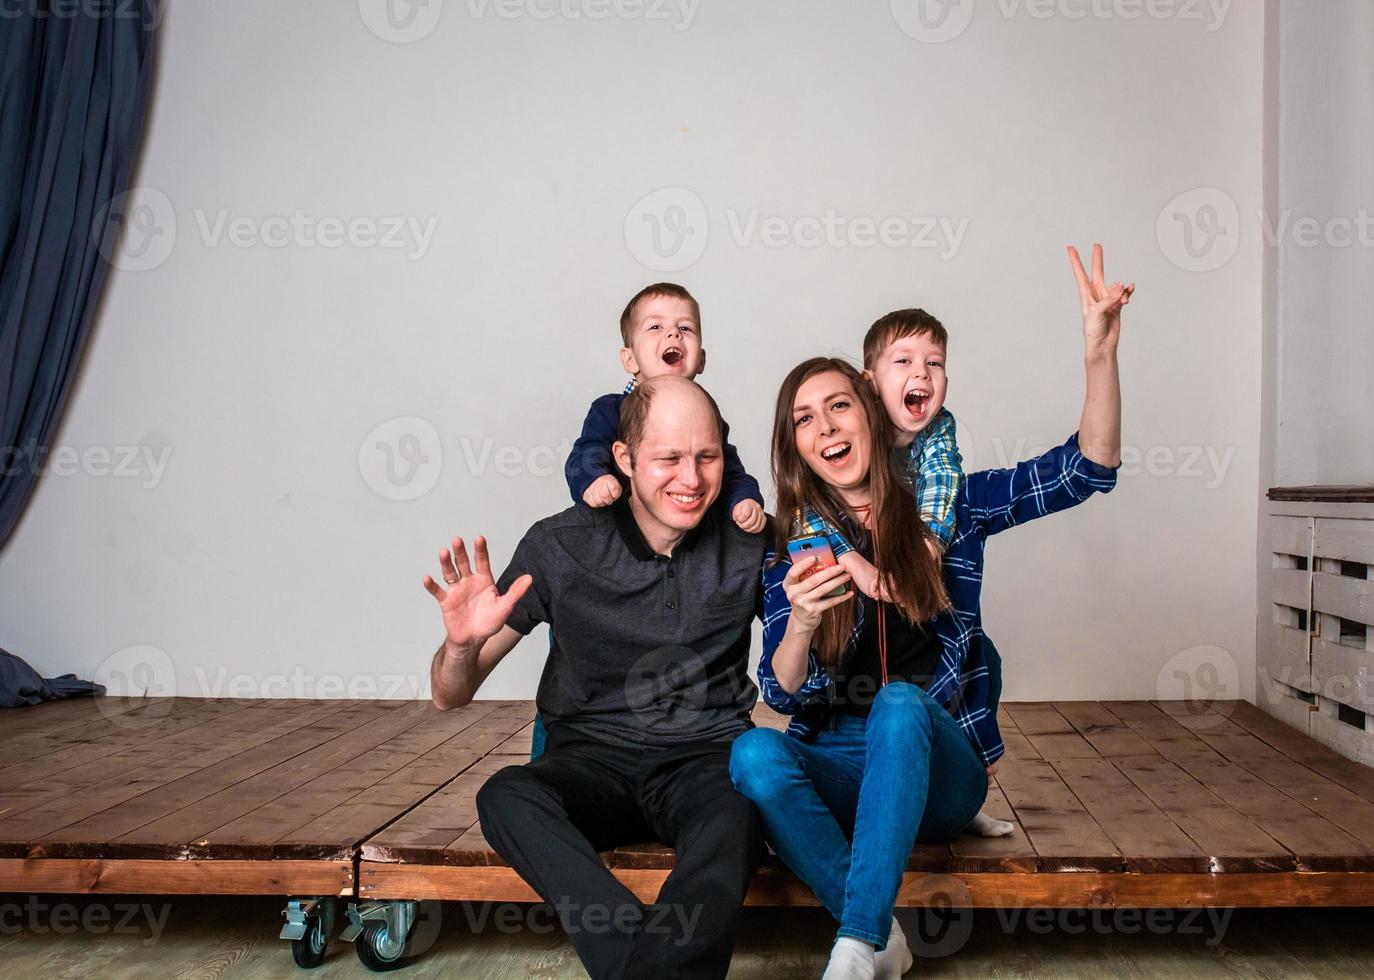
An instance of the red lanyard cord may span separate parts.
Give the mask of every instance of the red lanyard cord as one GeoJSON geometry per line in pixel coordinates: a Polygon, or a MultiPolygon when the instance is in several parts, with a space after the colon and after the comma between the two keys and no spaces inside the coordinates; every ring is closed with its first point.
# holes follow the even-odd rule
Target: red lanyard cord
{"type": "MultiPolygon", "coordinates": [[[[877,641],[880,661],[881,679],[881,686],[885,687],[888,683],[887,639],[885,605],[879,597],[876,601],[877,619],[877,641]]],[[[878,545],[877,527],[870,511],[870,531],[872,536],[875,565],[879,563],[881,557],[878,545]]],[[[881,597],[882,583],[881,573],[878,577],[878,592],[881,597]]]]}

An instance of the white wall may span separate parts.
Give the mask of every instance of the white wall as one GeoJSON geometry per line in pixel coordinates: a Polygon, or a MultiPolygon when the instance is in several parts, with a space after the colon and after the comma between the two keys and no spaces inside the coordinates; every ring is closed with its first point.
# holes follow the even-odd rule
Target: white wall
{"type": "Polygon", "coordinates": [[[1374,5],[1365,0],[1331,0],[1319,3],[1286,1],[1280,4],[1279,111],[1279,212],[1268,224],[1277,235],[1279,293],[1276,463],[1274,476],[1277,486],[1374,482],[1374,134],[1368,122],[1374,117],[1374,5]]]}
{"type": "MultiPolygon", "coordinates": [[[[764,475],[772,401],[785,370],[807,355],[856,350],[867,323],[895,306],[925,305],[952,329],[950,399],[970,467],[997,465],[1062,440],[1076,428],[1083,390],[1079,312],[1063,246],[1106,243],[1109,276],[1138,281],[1122,347],[1126,442],[1137,469],[1111,496],[991,542],[985,600],[986,623],[1005,653],[1008,698],[1180,697],[1202,661],[1221,663],[1221,694],[1253,691],[1262,240],[1252,223],[1212,223],[1208,206],[1254,215],[1261,199],[1263,16],[1259,5],[1173,6],[1185,15],[1158,19],[1125,2],[1078,18],[1079,4],[978,3],[923,33],[907,0],[863,5],[783,1],[642,8],[671,17],[574,17],[472,0],[425,7],[410,31],[434,30],[410,43],[389,43],[367,28],[375,4],[176,3],[166,16],[162,63],[140,179],[163,232],[143,254],[132,237],[114,280],[58,442],[73,449],[132,446],[167,455],[162,475],[103,475],[98,459],[43,479],[25,519],[0,557],[0,643],[48,673],[97,674],[116,686],[224,695],[415,693],[442,629],[420,579],[449,535],[486,532],[501,563],[530,522],[567,504],[563,479],[547,458],[575,435],[590,399],[620,386],[615,317],[633,290],[663,276],[684,282],[702,298],[710,369],[701,379],[720,399],[748,467],[764,475]],[[243,245],[213,235],[220,214],[255,226],[298,209],[310,219],[399,216],[435,225],[427,249],[243,245]],[[957,248],[865,246],[862,221],[838,245],[737,239],[753,211],[764,217],[933,218],[965,231],[957,248]],[[413,416],[423,462],[407,484],[387,483],[378,442],[407,435],[386,420],[413,416]],[[672,205],[688,206],[675,271],[654,271],[645,210],[681,228],[672,205]]],[[[546,640],[526,642],[483,689],[488,696],[532,696],[546,640]]],[[[566,0],[563,9],[594,14],[594,0],[566,0]]]]}

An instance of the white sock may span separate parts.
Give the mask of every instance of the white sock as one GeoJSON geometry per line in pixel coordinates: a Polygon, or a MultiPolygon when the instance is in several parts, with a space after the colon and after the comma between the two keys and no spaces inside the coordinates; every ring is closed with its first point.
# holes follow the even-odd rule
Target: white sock
{"type": "Polygon", "coordinates": [[[840,937],[835,942],[826,968],[821,980],[875,980],[875,954],[874,947],[868,943],[853,937],[840,937]]]}
{"type": "Polygon", "coordinates": [[[886,948],[875,954],[874,961],[875,967],[874,974],[875,980],[897,980],[911,968],[914,961],[902,929],[894,916],[886,948]]]}
{"type": "Polygon", "coordinates": [[[1010,835],[1015,829],[1015,825],[1009,822],[996,819],[980,811],[965,830],[979,836],[988,837],[996,837],[1010,835]]]}

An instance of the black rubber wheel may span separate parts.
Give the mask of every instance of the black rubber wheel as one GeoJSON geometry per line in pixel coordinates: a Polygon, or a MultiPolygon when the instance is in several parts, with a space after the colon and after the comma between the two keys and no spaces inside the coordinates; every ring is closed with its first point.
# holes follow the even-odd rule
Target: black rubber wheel
{"type": "Polygon", "coordinates": [[[377,949],[377,940],[386,928],[385,923],[373,921],[364,924],[362,933],[356,937],[355,944],[358,958],[367,969],[374,972],[386,972],[398,969],[403,966],[412,949],[409,935],[399,954],[391,958],[384,957],[377,949]]]}
{"type": "Polygon", "coordinates": [[[333,930],[333,907],[332,900],[327,900],[322,907],[322,914],[312,914],[307,917],[307,932],[301,939],[292,940],[292,955],[297,966],[304,969],[314,969],[323,964],[326,954],[328,943],[333,930]]]}
{"type": "Polygon", "coordinates": [[[324,922],[319,915],[312,915],[307,918],[307,931],[304,937],[292,941],[292,955],[297,966],[306,969],[316,968],[324,963],[329,937],[324,922]]]}

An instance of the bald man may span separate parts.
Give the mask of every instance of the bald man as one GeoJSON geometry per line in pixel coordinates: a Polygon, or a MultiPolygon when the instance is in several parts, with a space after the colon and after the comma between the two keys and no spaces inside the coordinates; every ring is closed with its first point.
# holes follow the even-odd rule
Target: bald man
{"type": "Polygon", "coordinates": [[[491,671],[537,623],[549,622],[554,643],[539,685],[536,704],[549,729],[546,751],[535,761],[494,773],[478,794],[477,805],[485,838],[555,910],[591,977],[724,977],[728,969],[740,907],[763,848],[760,820],[752,804],[734,790],[728,771],[731,741],[749,728],[757,692],[748,674],[751,622],[758,608],[763,537],[738,529],[719,500],[724,471],[723,422],[714,400],[692,380],[666,376],[641,383],[623,402],[614,458],[629,480],[630,493],[610,507],[595,509],[579,504],[530,528],[498,583],[492,576],[484,539],[476,539],[474,570],[460,538],[440,558],[446,589],[427,576],[424,584],[440,603],[447,635],[431,669],[433,700],[442,709],[466,705],[491,671]],[[645,906],[605,868],[597,852],[649,839],[674,847],[677,861],[654,903],[645,906]]]}

